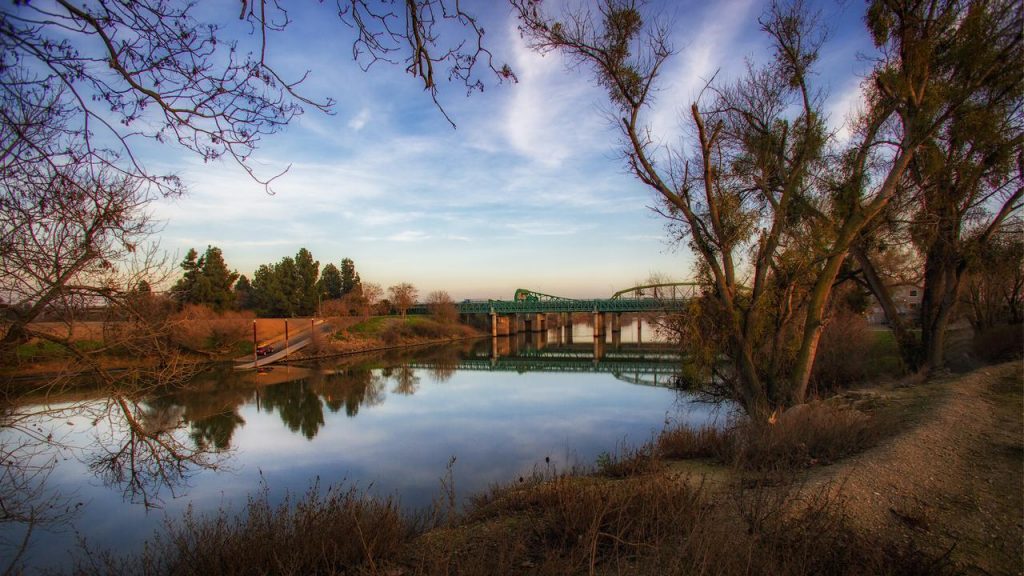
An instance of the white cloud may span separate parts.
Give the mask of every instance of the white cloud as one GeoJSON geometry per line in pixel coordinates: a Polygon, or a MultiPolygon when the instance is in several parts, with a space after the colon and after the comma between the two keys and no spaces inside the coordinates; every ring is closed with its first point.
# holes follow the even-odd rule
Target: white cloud
{"type": "Polygon", "coordinates": [[[363,107],[359,113],[350,119],[347,125],[351,130],[358,132],[367,124],[371,116],[370,109],[363,107]]]}
{"type": "Polygon", "coordinates": [[[830,129],[835,130],[835,136],[839,143],[846,143],[852,135],[851,128],[852,121],[862,112],[865,99],[862,82],[859,78],[850,78],[838,95],[830,97],[826,112],[830,129]]]}
{"type": "Polygon", "coordinates": [[[697,100],[701,91],[719,69],[729,72],[743,62],[736,48],[743,42],[737,35],[745,27],[749,27],[752,20],[751,13],[755,4],[754,0],[728,0],[709,4],[693,26],[682,26],[683,16],[678,14],[674,20],[676,35],[672,40],[681,46],[679,53],[673,56],[662,71],[658,92],[649,118],[655,136],[663,143],[673,143],[682,133],[682,125],[688,123],[690,105],[697,100]]]}
{"type": "Polygon", "coordinates": [[[590,83],[586,74],[567,70],[565,59],[558,53],[540,54],[529,48],[519,34],[510,34],[512,40],[508,47],[519,82],[513,89],[499,129],[513,150],[535,162],[551,168],[560,166],[569,158],[593,151],[595,144],[602,144],[606,139],[593,137],[604,130],[605,121],[597,111],[596,103],[603,97],[590,83]]]}

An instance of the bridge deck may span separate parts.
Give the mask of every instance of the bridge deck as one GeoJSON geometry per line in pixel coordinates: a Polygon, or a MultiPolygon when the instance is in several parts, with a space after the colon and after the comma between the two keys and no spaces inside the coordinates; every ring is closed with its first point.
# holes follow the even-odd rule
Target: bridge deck
{"type": "Polygon", "coordinates": [[[578,300],[561,299],[532,301],[512,301],[500,300],[461,302],[457,306],[461,314],[493,314],[583,312],[647,312],[681,310],[689,300],[684,298],[672,299],[648,298],[620,298],[618,299],[600,299],[578,300]]]}

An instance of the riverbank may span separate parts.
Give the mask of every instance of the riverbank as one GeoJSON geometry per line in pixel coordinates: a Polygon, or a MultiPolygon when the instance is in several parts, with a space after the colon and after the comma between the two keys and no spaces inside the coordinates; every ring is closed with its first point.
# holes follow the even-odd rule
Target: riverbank
{"type": "Polygon", "coordinates": [[[430,317],[420,316],[392,317],[379,316],[338,326],[328,339],[296,359],[312,359],[381,351],[444,343],[482,337],[484,333],[468,325],[457,322],[441,322],[430,317]]]}
{"type": "Polygon", "coordinates": [[[166,573],[252,572],[350,574],[794,574],[940,574],[944,573],[1015,574],[1022,570],[1022,459],[1024,455],[1022,364],[1018,361],[924,382],[903,381],[852,391],[785,416],[771,430],[737,427],[723,433],[670,431],[656,442],[599,458],[596,468],[586,472],[557,470],[551,464],[475,497],[465,509],[455,510],[457,473],[444,477],[435,507],[412,519],[392,499],[372,499],[354,490],[314,491],[281,506],[271,505],[263,494],[254,495],[247,510],[218,518],[186,517],[151,542],[148,555],[119,565],[105,564],[91,572],[166,573]]]}
{"type": "MultiPolygon", "coordinates": [[[[94,382],[76,377],[98,368],[113,374],[128,372],[144,373],[158,368],[159,358],[140,356],[118,347],[107,347],[102,344],[104,328],[102,322],[88,322],[76,327],[72,334],[73,342],[94,364],[88,365],[70,351],[54,343],[35,341],[20,348],[18,361],[14,365],[0,366],[0,379],[5,383],[8,393],[53,393],[53,383],[57,384],[61,392],[74,388],[88,388],[97,386],[94,382]]],[[[314,345],[291,357],[289,361],[302,361],[444,343],[481,337],[483,333],[473,327],[456,322],[441,322],[425,316],[383,317],[365,318],[344,317],[328,319],[333,330],[330,334],[318,335],[314,345]]],[[[220,353],[200,353],[187,349],[181,350],[175,362],[187,367],[186,373],[193,373],[205,366],[227,363],[239,355],[252,352],[251,329],[248,338],[243,338],[220,353]]],[[[243,324],[255,326],[257,341],[261,343],[283,341],[289,325],[293,334],[310,327],[311,318],[280,319],[276,318],[244,319],[243,324]]],[[[58,331],[63,325],[47,326],[43,329],[58,331]]],[[[246,330],[234,330],[244,334],[246,330]]]]}

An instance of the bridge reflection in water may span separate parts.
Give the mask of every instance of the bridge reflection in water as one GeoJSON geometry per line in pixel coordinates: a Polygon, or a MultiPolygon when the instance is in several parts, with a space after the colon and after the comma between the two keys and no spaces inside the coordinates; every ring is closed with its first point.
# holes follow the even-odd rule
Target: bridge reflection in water
{"type": "MultiPolygon", "coordinates": [[[[683,360],[677,345],[658,342],[622,342],[620,338],[613,337],[611,343],[602,337],[587,338],[585,343],[574,343],[571,330],[554,329],[542,332],[522,333],[512,336],[490,338],[490,346],[478,346],[455,362],[446,366],[451,369],[473,371],[508,371],[520,373],[536,372],[607,373],[620,380],[635,384],[663,387],[675,387],[683,360]]],[[[430,369],[434,367],[432,362],[410,362],[409,367],[430,369]]]]}

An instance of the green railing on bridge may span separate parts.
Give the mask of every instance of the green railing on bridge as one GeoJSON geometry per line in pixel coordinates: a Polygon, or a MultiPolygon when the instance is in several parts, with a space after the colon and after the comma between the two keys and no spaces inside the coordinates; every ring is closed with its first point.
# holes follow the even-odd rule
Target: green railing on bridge
{"type": "MultiPolygon", "coordinates": [[[[646,361],[624,361],[568,359],[546,359],[540,360],[531,358],[499,357],[494,359],[486,358],[466,359],[450,364],[443,364],[447,368],[470,371],[505,371],[522,373],[533,372],[595,372],[619,375],[661,375],[670,376],[679,373],[681,364],[677,363],[646,361]]],[[[438,365],[431,363],[410,363],[409,366],[415,368],[433,368],[438,365]]]]}
{"type": "MultiPolygon", "coordinates": [[[[614,313],[674,311],[683,309],[689,300],[696,295],[699,285],[695,283],[666,283],[639,286],[616,292],[612,297],[605,299],[573,299],[554,296],[520,288],[516,290],[512,300],[467,300],[456,304],[459,314],[514,314],[587,312],[614,313]],[[628,297],[631,292],[635,297],[628,297]]],[[[409,314],[428,314],[428,305],[421,303],[408,308],[409,314]]]]}

